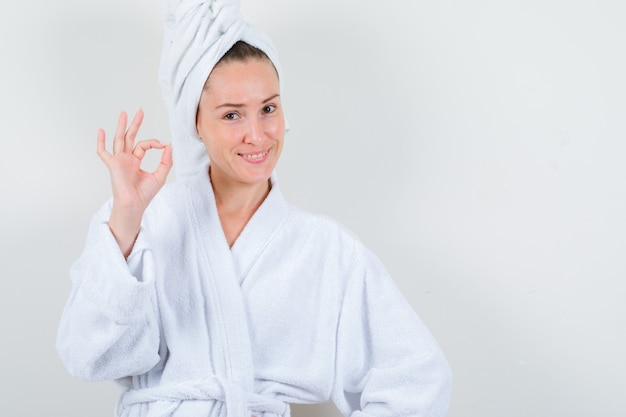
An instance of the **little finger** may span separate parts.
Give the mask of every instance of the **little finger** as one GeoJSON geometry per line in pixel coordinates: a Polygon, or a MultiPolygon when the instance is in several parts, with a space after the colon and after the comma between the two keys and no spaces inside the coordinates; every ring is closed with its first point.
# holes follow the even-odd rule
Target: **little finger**
{"type": "Polygon", "coordinates": [[[97,135],[97,154],[106,165],[112,155],[106,150],[106,140],[105,133],[103,129],[99,128],[97,135]]]}

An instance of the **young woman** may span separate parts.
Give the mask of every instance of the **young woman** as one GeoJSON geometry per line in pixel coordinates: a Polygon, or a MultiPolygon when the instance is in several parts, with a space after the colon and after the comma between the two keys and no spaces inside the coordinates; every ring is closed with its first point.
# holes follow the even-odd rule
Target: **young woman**
{"type": "Polygon", "coordinates": [[[444,416],[449,402],[451,372],[435,341],[394,284],[377,258],[343,227],[330,219],[298,209],[284,200],[272,174],[281,152],[285,131],[278,62],[270,43],[261,33],[242,22],[230,2],[183,2],[172,4],[166,19],[166,49],[161,74],[173,122],[173,142],[182,179],[164,186],[172,161],[172,148],[156,140],[134,142],[144,114],[138,111],[127,130],[126,114],[121,113],[110,154],[105,148],[105,132],[98,132],[98,153],[110,171],[114,197],[93,218],[84,252],[72,268],[73,289],[63,314],[56,346],[71,373],[87,380],[115,380],[124,386],[116,412],[127,417],[178,416],[276,417],[289,415],[289,404],[333,401],[345,416],[444,416]],[[163,149],[161,163],[153,173],[141,171],[140,164],[147,150],[163,149]],[[205,162],[193,150],[201,145],[209,160],[205,162]],[[205,33],[203,47],[197,47],[197,33],[205,33]],[[200,26],[190,31],[190,20],[200,26]]]}

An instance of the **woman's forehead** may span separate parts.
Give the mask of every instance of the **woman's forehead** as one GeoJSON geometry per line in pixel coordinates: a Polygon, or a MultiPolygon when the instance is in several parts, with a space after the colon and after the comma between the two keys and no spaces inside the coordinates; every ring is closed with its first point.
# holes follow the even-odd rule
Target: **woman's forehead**
{"type": "Polygon", "coordinates": [[[233,61],[221,64],[215,67],[208,79],[203,92],[203,96],[217,100],[230,99],[247,100],[261,97],[264,99],[272,95],[279,94],[280,89],[278,76],[271,62],[267,60],[252,59],[245,61],[233,61]]]}

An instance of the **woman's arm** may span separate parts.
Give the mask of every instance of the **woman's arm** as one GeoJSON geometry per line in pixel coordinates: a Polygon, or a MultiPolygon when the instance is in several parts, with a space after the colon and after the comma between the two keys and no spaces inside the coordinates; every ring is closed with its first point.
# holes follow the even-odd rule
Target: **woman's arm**
{"type": "Polygon", "coordinates": [[[110,380],[145,373],[159,361],[158,353],[160,336],[156,303],[154,265],[152,254],[140,233],[132,253],[125,259],[108,225],[111,205],[107,204],[94,217],[91,224],[85,249],[70,271],[73,286],[62,316],[57,337],[57,350],[70,373],[84,380],[110,380]]]}
{"type": "Polygon", "coordinates": [[[450,401],[451,375],[446,359],[434,339],[395,285],[380,262],[365,249],[363,255],[353,266],[352,277],[344,300],[338,330],[336,376],[333,399],[337,406],[346,416],[357,417],[392,416],[437,417],[445,415],[450,401]]]}
{"type": "Polygon", "coordinates": [[[57,339],[57,348],[63,361],[72,374],[84,379],[93,380],[113,379],[144,373],[157,363],[160,337],[156,302],[154,262],[150,249],[143,241],[140,229],[145,210],[163,185],[172,164],[171,148],[154,139],[134,142],[143,119],[143,112],[139,110],[127,130],[127,116],[124,111],[120,115],[113,143],[113,154],[105,149],[105,135],[102,129],[98,130],[97,147],[98,154],[109,170],[114,198],[93,217],[85,249],[70,271],[73,287],[62,316],[57,339]],[[148,149],[164,149],[160,164],[152,174],[141,169],[141,162],[148,149]]]}

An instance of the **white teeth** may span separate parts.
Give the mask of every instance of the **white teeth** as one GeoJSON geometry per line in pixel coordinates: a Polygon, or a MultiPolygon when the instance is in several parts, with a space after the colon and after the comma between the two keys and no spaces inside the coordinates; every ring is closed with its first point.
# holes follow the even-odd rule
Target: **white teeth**
{"type": "Polygon", "coordinates": [[[241,154],[244,158],[249,159],[258,159],[263,157],[268,154],[266,153],[268,152],[260,152],[262,153],[254,154],[241,154]]]}

